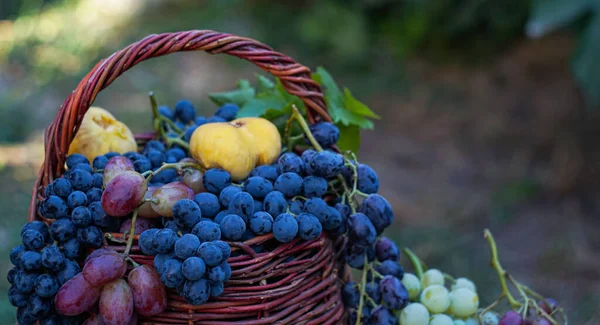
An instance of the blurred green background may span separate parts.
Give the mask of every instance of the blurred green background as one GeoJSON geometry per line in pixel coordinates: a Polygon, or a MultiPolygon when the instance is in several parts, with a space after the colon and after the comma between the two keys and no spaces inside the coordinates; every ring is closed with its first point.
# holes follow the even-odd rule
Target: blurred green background
{"type": "MultiPolygon", "coordinates": [[[[18,228],[25,222],[32,185],[43,158],[42,133],[61,104],[85,73],[100,59],[147,34],[190,29],[213,29],[259,39],[310,67],[324,66],[346,87],[383,117],[372,132],[364,132],[360,159],[376,168],[382,180],[382,194],[392,202],[398,218],[388,235],[417,252],[430,266],[476,280],[484,302],[492,302],[499,291],[481,231],[488,226],[496,234],[503,263],[513,275],[566,305],[573,324],[597,324],[600,320],[600,146],[600,0],[329,0],[273,2],[269,1],[117,0],[1,0],[0,5],[0,182],[0,207],[0,248],[4,275],[10,267],[8,252],[18,241],[18,228]]],[[[187,52],[145,62],[123,76],[99,96],[96,104],[112,111],[136,132],[151,128],[146,92],[153,89],[162,103],[173,105],[179,98],[188,98],[207,114],[216,108],[207,101],[206,93],[231,89],[239,78],[253,79],[258,69],[236,59],[187,52]]],[[[14,323],[14,310],[4,294],[0,298],[0,318],[3,324],[14,323]]],[[[7,280],[1,280],[2,291],[7,290],[7,280]]]]}

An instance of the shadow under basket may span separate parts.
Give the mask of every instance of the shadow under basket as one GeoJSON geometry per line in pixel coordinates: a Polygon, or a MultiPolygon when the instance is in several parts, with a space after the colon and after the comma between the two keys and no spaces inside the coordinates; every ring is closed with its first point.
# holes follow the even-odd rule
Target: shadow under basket
{"type": "MultiPolygon", "coordinates": [[[[343,324],[347,318],[341,298],[341,288],[344,280],[349,274],[342,254],[345,244],[343,237],[333,238],[324,233],[318,239],[310,241],[297,239],[285,244],[280,243],[270,234],[253,238],[245,242],[228,242],[232,249],[232,255],[228,261],[232,268],[232,276],[225,284],[223,294],[199,306],[189,304],[173,290],[168,290],[168,307],[162,314],[149,318],[139,318],[138,324],[182,324],[227,325],[292,324],[296,325],[343,324]]],[[[144,60],[183,51],[205,51],[212,54],[224,53],[247,60],[280,79],[287,92],[300,98],[305,103],[308,123],[313,124],[319,121],[330,121],[321,89],[310,77],[310,70],[286,56],[255,40],[228,34],[204,30],[151,35],[130,45],[98,63],[83,79],[60,108],[55,118],[45,132],[45,160],[34,186],[28,221],[41,220],[52,223],[37,213],[37,206],[44,198],[44,187],[64,173],[66,154],[87,110],[92,104],[101,90],[109,86],[118,76],[144,60]]],[[[136,238],[129,256],[138,263],[152,265],[154,257],[141,254],[136,238]]],[[[126,246],[112,243],[104,245],[108,248],[123,252],[126,246]]],[[[118,238],[124,235],[114,233],[113,237],[118,238]]]]}

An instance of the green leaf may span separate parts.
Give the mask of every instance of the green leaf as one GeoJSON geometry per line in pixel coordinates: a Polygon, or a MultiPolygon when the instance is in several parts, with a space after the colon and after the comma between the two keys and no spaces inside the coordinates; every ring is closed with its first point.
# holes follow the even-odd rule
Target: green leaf
{"type": "Polygon", "coordinates": [[[354,98],[348,88],[344,88],[344,106],[350,111],[360,115],[377,119],[380,119],[380,116],[376,114],[363,103],[354,98]]]}
{"type": "Polygon", "coordinates": [[[339,148],[342,152],[349,150],[355,153],[357,153],[360,146],[361,139],[360,138],[360,131],[359,127],[355,126],[346,126],[341,124],[337,124],[340,131],[340,138],[337,144],[339,148]]]}
{"type": "Polygon", "coordinates": [[[323,87],[325,88],[326,97],[327,97],[334,101],[341,103],[343,99],[343,95],[340,89],[332,77],[327,70],[322,67],[317,67],[316,72],[313,76],[313,79],[323,87]]]}
{"type": "Polygon", "coordinates": [[[579,84],[582,89],[586,100],[590,106],[596,108],[600,107],[600,45],[598,38],[600,34],[600,8],[585,30],[579,44],[578,52],[572,64],[573,72],[579,84]]]}
{"type": "Polygon", "coordinates": [[[263,116],[269,109],[274,110],[283,110],[287,104],[284,98],[277,93],[273,92],[267,93],[259,93],[256,97],[249,100],[243,105],[238,113],[238,117],[248,117],[263,116]]]}
{"type": "Polygon", "coordinates": [[[238,89],[252,89],[250,82],[246,79],[240,79],[237,83],[238,89]]]}
{"type": "Polygon", "coordinates": [[[352,126],[352,125],[360,127],[362,129],[373,129],[374,125],[372,121],[365,117],[350,111],[345,108],[344,107],[333,102],[326,97],[328,111],[333,121],[337,124],[341,124],[345,126],[352,126]]]}
{"type": "Polygon", "coordinates": [[[537,38],[557,29],[564,27],[571,23],[573,20],[578,18],[584,14],[593,7],[593,0],[535,0],[532,5],[532,11],[526,26],[526,32],[529,37],[537,38]]]}
{"type": "Polygon", "coordinates": [[[238,89],[230,91],[215,93],[209,93],[209,97],[213,102],[219,106],[229,103],[234,103],[240,107],[255,96],[255,90],[250,84],[248,80],[244,79],[240,79],[237,84],[238,85],[238,89]]]}
{"type": "Polygon", "coordinates": [[[259,91],[261,92],[265,92],[271,90],[275,88],[275,83],[270,79],[269,78],[262,75],[257,75],[258,82],[259,86],[259,91]]]}

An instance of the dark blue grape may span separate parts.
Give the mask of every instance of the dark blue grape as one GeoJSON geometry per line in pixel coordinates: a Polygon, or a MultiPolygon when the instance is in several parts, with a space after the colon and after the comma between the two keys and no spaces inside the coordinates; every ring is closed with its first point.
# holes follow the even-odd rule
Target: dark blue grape
{"type": "Polygon", "coordinates": [[[183,260],[195,255],[201,243],[197,236],[192,234],[186,234],[177,240],[174,246],[175,256],[183,260]]]}
{"type": "Polygon", "coordinates": [[[209,269],[208,276],[208,278],[211,284],[214,283],[222,283],[225,279],[225,271],[220,267],[222,266],[218,265],[209,269]]]}
{"type": "Polygon", "coordinates": [[[144,156],[134,151],[130,151],[125,153],[122,155],[129,159],[133,161],[138,159],[144,156]]]}
{"type": "Polygon", "coordinates": [[[224,271],[225,273],[225,277],[224,282],[228,281],[230,279],[232,274],[232,270],[230,265],[228,262],[224,261],[220,266],[224,271]]]}
{"type": "Polygon", "coordinates": [[[198,237],[201,242],[209,242],[219,240],[221,239],[221,232],[220,225],[215,223],[211,221],[201,221],[193,228],[192,233],[198,237]]]}
{"type": "Polygon", "coordinates": [[[220,209],[220,204],[219,200],[216,195],[210,193],[202,192],[204,193],[199,193],[194,196],[194,200],[200,208],[202,217],[212,218],[216,216],[220,209]]]}
{"type": "Polygon", "coordinates": [[[354,282],[349,282],[344,285],[344,286],[342,290],[342,300],[344,304],[347,308],[355,308],[358,306],[360,298],[360,293],[358,285],[354,282]]]}
{"type": "Polygon", "coordinates": [[[70,259],[66,259],[64,267],[58,272],[56,276],[60,286],[61,286],[70,279],[79,273],[80,273],[81,270],[79,266],[75,261],[70,259]]]}
{"type": "Polygon", "coordinates": [[[177,233],[170,229],[166,228],[160,230],[156,233],[154,235],[152,239],[152,246],[153,250],[159,253],[168,253],[173,250],[175,243],[178,238],[177,233]]]}
{"type": "Polygon", "coordinates": [[[222,118],[227,121],[230,121],[236,118],[236,116],[239,110],[239,107],[235,104],[231,103],[227,103],[222,106],[215,112],[215,116],[221,117],[222,118]]]}
{"type": "Polygon", "coordinates": [[[269,193],[273,190],[273,185],[270,181],[263,177],[257,176],[252,176],[245,181],[243,185],[244,190],[249,193],[252,197],[256,199],[261,200],[269,193]]]}
{"type": "Polygon", "coordinates": [[[65,257],[69,258],[70,259],[76,259],[80,254],[81,246],[77,238],[72,238],[62,243],[62,250],[61,250],[65,257]]]}
{"type": "Polygon", "coordinates": [[[26,251],[22,253],[21,257],[20,266],[23,270],[28,271],[33,271],[38,270],[42,268],[41,259],[41,255],[39,252],[33,251],[26,251]]]}
{"type": "Polygon", "coordinates": [[[84,192],[80,191],[73,191],[69,196],[67,200],[67,204],[69,208],[73,209],[80,206],[86,206],[88,202],[87,200],[87,196],[84,192]]]}
{"type": "Polygon", "coordinates": [[[314,215],[306,213],[302,213],[296,216],[298,227],[298,234],[302,239],[307,240],[313,240],[317,238],[321,235],[322,231],[322,226],[320,222],[314,215]]]}
{"type": "Polygon", "coordinates": [[[207,121],[206,117],[202,116],[197,116],[195,120],[195,124],[198,126],[200,126],[207,123],[207,121]]]}
{"type": "Polygon", "coordinates": [[[7,280],[11,285],[14,284],[14,279],[16,275],[20,270],[20,268],[16,267],[12,267],[7,273],[7,280]]]}
{"type": "Polygon", "coordinates": [[[50,227],[49,231],[52,238],[60,243],[64,242],[69,239],[76,237],[76,227],[70,219],[66,218],[55,220],[50,227]]]}
{"type": "Polygon", "coordinates": [[[217,282],[219,283],[211,283],[210,286],[211,290],[210,293],[211,297],[217,297],[221,295],[224,291],[224,284],[221,282],[217,282]]]}
{"type": "Polygon", "coordinates": [[[348,245],[345,256],[346,262],[350,267],[357,269],[362,269],[366,259],[368,262],[367,251],[364,247],[356,245],[348,245]]]}
{"type": "Polygon", "coordinates": [[[133,162],[134,170],[139,173],[143,173],[147,171],[152,170],[152,164],[150,160],[145,158],[141,158],[143,159],[138,159],[133,162]]]}
{"type": "Polygon", "coordinates": [[[44,190],[44,197],[48,197],[52,195],[56,195],[53,188],[53,183],[51,183],[47,185],[44,190]]]}
{"type": "Polygon", "coordinates": [[[301,176],[295,173],[288,172],[280,175],[275,182],[274,188],[282,193],[287,197],[293,197],[301,194],[303,190],[303,180],[301,176]]]}
{"type": "Polygon", "coordinates": [[[390,239],[386,237],[381,237],[377,242],[375,246],[377,259],[381,262],[388,260],[399,261],[400,257],[400,253],[399,249],[395,243],[390,239]]]}
{"type": "Polygon", "coordinates": [[[272,191],[266,195],[263,204],[263,209],[272,216],[277,216],[285,212],[287,208],[287,202],[282,192],[276,191],[272,191]]]}
{"type": "Polygon", "coordinates": [[[168,157],[169,156],[173,157],[178,161],[179,161],[186,157],[186,155],[185,151],[180,148],[175,148],[177,147],[169,149],[166,153],[168,157]]]}
{"type": "Polygon", "coordinates": [[[82,163],[78,163],[80,164],[76,164],[72,169],[72,170],[76,170],[79,169],[85,171],[89,173],[92,173],[93,171],[91,166],[89,165],[91,164],[82,163]]]}
{"type": "Polygon", "coordinates": [[[404,270],[401,265],[397,262],[391,260],[387,260],[385,261],[384,261],[376,267],[376,269],[380,274],[385,275],[391,275],[399,279],[400,280],[402,280],[404,275],[404,270]]]}
{"type": "Polygon", "coordinates": [[[93,176],[93,186],[96,188],[102,189],[103,185],[103,175],[100,173],[94,173],[93,176]]]}
{"type": "Polygon", "coordinates": [[[409,295],[407,290],[398,278],[390,275],[386,275],[380,282],[380,287],[382,295],[382,299],[388,307],[396,310],[400,310],[404,308],[409,302],[409,295]]]}
{"type": "Polygon", "coordinates": [[[103,155],[110,160],[112,158],[116,156],[120,156],[120,153],[116,152],[109,152],[103,155]]]}
{"type": "Polygon", "coordinates": [[[65,199],[69,196],[73,190],[73,186],[71,184],[67,179],[63,178],[59,178],[55,180],[54,180],[52,184],[52,188],[55,195],[65,199]]]}
{"type": "Polygon", "coordinates": [[[157,251],[153,248],[153,239],[156,234],[159,230],[159,229],[154,228],[143,231],[140,235],[138,241],[138,245],[139,245],[142,252],[146,255],[156,255],[157,251]]]}
{"type": "Polygon", "coordinates": [[[72,154],[68,156],[66,160],[66,164],[68,169],[71,169],[76,165],[80,163],[90,164],[88,159],[84,156],[80,154],[72,154]]]}
{"type": "Polygon", "coordinates": [[[92,165],[95,170],[103,170],[105,167],[107,162],[110,159],[105,156],[98,156],[94,158],[92,165]]]}
{"type": "Polygon", "coordinates": [[[271,182],[275,182],[279,174],[277,170],[277,165],[262,165],[256,167],[251,171],[250,176],[259,176],[264,178],[270,181],[271,182]]]}
{"type": "Polygon", "coordinates": [[[250,194],[246,192],[240,192],[233,196],[230,202],[228,210],[232,213],[241,216],[244,220],[244,222],[248,222],[248,221],[254,212],[254,200],[250,194]]]}
{"type": "Polygon", "coordinates": [[[287,213],[283,213],[276,217],[275,221],[273,225],[273,233],[275,238],[280,242],[285,243],[289,242],[295,238],[298,233],[298,223],[294,216],[287,213]]]}
{"type": "Polygon", "coordinates": [[[304,212],[314,215],[322,223],[324,223],[328,212],[328,206],[326,202],[320,198],[317,197],[306,200],[304,204],[304,209],[303,207],[304,212]]]}
{"type": "Polygon", "coordinates": [[[219,195],[219,200],[222,206],[226,208],[228,208],[231,201],[233,197],[234,196],[239,193],[242,192],[242,188],[238,186],[234,185],[229,185],[222,190],[219,195]]]}
{"type": "Polygon", "coordinates": [[[175,109],[175,116],[184,123],[187,124],[195,120],[196,116],[196,110],[192,103],[188,100],[181,100],[176,104],[175,109]]]}
{"type": "Polygon", "coordinates": [[[94,186],[94,179],[91,173],[83,170],[77,169],[78,170],[73,170],[69,172],[68,177],[69,182],[70,182],[75,190],[86,192],[94,186]]]}
{"type": "Polygon", "coordinates": [[[43,216],[48,219],[57,219],[64,218],[68,216],[68,208],[67,204],[64,200],[57,196],[50,196],[46,198],[41,202],[40,212],[43,216]]]}
{"type": "Polygon", "coordinates": [[[309,198],[314,197],[320,197],[324,196],[327,191],[328,185],[327,180],[321,177],[313,176],[306,176],[303,181],[304,187],[304,196],[309,198]]]}
{"type": "Polygon", "coordinates": [[[372,194],[367,197],[362,203],[361,210],[371,221],[378,233],[378,234],[382,234],[383,230],[392,224],[394,218],[394,214],[391,206],[387,200],[381,196],[377,194],[372,194]]]}
{"type": "Polygon", "coordinates": [[[226,171],[222,169],[218,168],[209,169],[204,173],[202,181],[205,189],[209,192],[215,194],[219,194],[223,189],[231,184],[231,178],[230,174],[226,171]]]}
{"type": "Polygon", "coordinates": [[[173,121],[175,120],[175,113],[172,109],[167,106],[162,105],[164,106],[159,106],[158,110],[160,115],[164,116],[173,121]]]}
{"type": "Polygon", "coordinates": [[[92,202],[96,202],[101,200],[101,198],[103,191],[99,188],[94,187],[86,192],[86,195],[88,204],[92,202]]]}
{"type": "Polygon", "coordinates": [[[372,223],[366,215],[362,213],[357,213],[350,215],[348,221],[349,233],[349,237],[351,241],[358,245],[366,246],[373,245],[375,242],[377,235],[375,228],[372,223]]]}
{"type": "Polygon", "coordinates": [[[213,242],[220,250],[222,254],[222,261],[225,262],[231,255],[231,249],[229,245],[226,242],[218,240],[213,242]]]}
{"type": "Polygon", "coordinates": [[[14,247],[13,247],[10,253],[10,259],[13,265],[18,267],[19,265],[20,267],[21,256],[26,249],[24,245],[19,245],[14,247]]]}
{"type": "Polygon", "coordinates": [[[164,144],[160,141],[156,140],[152,140],[147,143],[146,144],[144,148],[144,153],[145,155],[147,151],[151,149],[157,150],[163,152],[167,149],[166,148],[164,144]]]}
{"type": "Polygon", "coordinates": [[[62,269],[65,263],[65,257],[60,251],[59,247],[53,245],[47,247],[42,251],[41,256],[41,261],[43,266],[48,269],[52,271],[57,272],[62,269]]]}
{"type": "Polygon", "coordinates": [[[203,259],[207,266],[214,266],[219,265],[222,261],[223,256],[222,255],[221,250],[218,246],[211,242],[203,242],[198,249],[197,254],[199,256],[203,259]]]}
{"type": "Polygon", "coordinates": [[[38,250],[44,247],[45,242],[45,238],[44,237],[39,231],[31,229],[29,229],[22,233],[21,239],[26,248],[30,250],[38,250]]]}
{"type": "Polygon", "coordinates": [[[75,226],[81,228],[86,227],[90,225],[92,221],[92,217],[91,213],[89,209],[83,206],[78,206],[72,211],[71,216],[71,220],[75,226]]]}
{"type": "Polygon", "coordinates": [[[24,232],[28,230],[35,230],[41,233],[47,243],[48,241],[49,243],[50,239],[49,228],[47,224],[41,221],[33,221],[25,224],[21,229],[21,234],[22,236],[24,232]]]}
{"type": "Polygon", "coordinates": [[[317,152],[316,151],[312,149],[307,149],[309,150],[306,150],[302,153],[301,158],[304,164],[305,171],[307,175],[312,175],[313,171],[310,165],[310,163],[312,159],[317,152]]]}
{"type": "Polygon", "coordinates": [[[186,128],[184,134],[184,141],[189,142],[190,142],[191,139],[194,132],[197,128],[198,126],[194,124],[186,128]]]}
{"type": "Polygon", "coordinates": [[[57,280],[55,277],[48,274],[43,274],[38,276],[35,283],[35,293],[39,296],[45,298],[51,297],[55,295],[59,288],[59,285],[57,280]]]}
{"type": "Polygon", "coordinates": [[[96,225],[105,229],[110,227],[114,224],[115,218],[107,215],[104,211],[102,207],[101,202],[91,202],[88,207],[92,216],[93,223],[96,225]]]}
{"type": "Polygon", "coordinates": [[[83,244],[88,247],[95,248],[99,248],[102,246],[104,237],[102,231],[98,227],[94,226],[90,226],[85,228],[81,228],[77,230],[77,238],[81,244],[83,244]]]}
{"type": "Polygon", "coordinates": [[[172,210],[174,220],[183,228],[189,229],[195,226],[200,220],[202,216],[201,210],[197,203],[192,200],[188,199],[183,199],[176,202],[172,210]]]}
{"type": "Polygon", "coordinates": [[[39,274],[34,272],[28,272],[24,270],[20,270],[15,276],[14,281],[14,286],[16,290],[20,293],[24,294],[28,294],[34,291],[35,287],[35,281],[39,274]]]}
{"type": "Polygon", "coordinates": [[[227,239],[232,240],[240,240],[243,234],[246,230],[246,224],[243,218],[235,214],[228,214],[221,220],[220,225],[221,232],[223,236],[227,239]]]}
{"type": "Polygon", "coordinates": [[[249,222],[249,226],[252,231],[257,235],[263,235],[271,232],[272,230],[274,220],[270,214],[266,212],[259,211],[259,212],[254,213],[249,222]]]}
{"type": "Polygon", "coordinates": [[[255,213],[261,211],[263,211],[263,202],[258,200],[254,200],[254,211],[255,213]]]}
{"type": "Polygon", "coordinates": [[[327,122],[319,122],[309,126],[310,131],[317,142],[324,148],[328,148],[336,144],[340,137],[340,132],[337,126],[331,123],[327,122]]]}
{"type": "Polygon", "coordinates": [[[13,286],[12,285],[9,289],[8,294],[9,302],[15,307],[27,307],[28,297],[26,294],[21,293],[13,286]]]}
{"type": "Polygon", "coordinates": [[[32,315],[37,318],[41,318],[46,316],[50,314],[52,308],[52,304],[51,299],[46,299],[34,294],[29,297],[27,308],[32,315]]]}
{"type": "Polygon", "coordinates": [[[377,303],[380,303],[381,299],[381,293],[378,282],[370,282],[366,284],[365,288],[365,292],[371,299],[377,303]]]}
{"type": "Polygon", "coordinates": [[[302,201],[298,200],[288,200],[287,204],[288,202],[290,212],[296,215],[302,213],[304,209],[304,204],[302,201]]]}
{"type": "Polygon", "coordinates": [[[170,259],[165,261],[163,266],[161,270],[162,271],[160,275],[161,280],[166,287],[174,289],[181,285],[185,280],[182,273],[182,262],[176,259],[170,259]]]}
{"type": "Polygon", "coordinates": [[[228,210],[221,210],[214,219],[214,222],[220,225],[221,222],[225,216],[231,214],[228,210]]]}
{"type": "Polygon", "coordinates": [[[31,314],[30,310],[27,308],[18,308],[17,311],[17,320],[19,324],[20,325],[32,325],[36,324],[37,320],[37,318],[31,314]]]}
{"type": "Polygon", "coordinates": [[[323,227],[328,230],[333,230],[338,229],[341,225],[343,221],[343,218],[341,214],[338,210],[333,207],[328,206],[327,209],[327,214],[325,215],[325,219],[323,223],[323,227]]]}
{"type": "Polygon", "coordinates": [[[387,308],[383,306],[378,306],[372,310],[368,322],[369,325],[397,325],[398,321],[397,317],[387,308]]]}
{"type": "Polygon", "coordinates": [[[153,264],[155,269],[159,274],[162,273],[163,265],[164,267],[165,262],[175,257],[174,252],[170,252],[172,253],[164,254],[157,254],[154,259],[153,264]]]}
{"type": "Polygon", "coordinates": [[[206,267],[205,263],[202,258],[197,257],[193,256],[184,260],[182,264],[182,273],[184,277],[188,280],[194,281],[201,279],[204,275],[206,271],[206,267]]]}
{"type": "Polygon", "coordinates": [[[344,164],[344,161],[341,155],[330,151],[321,151],[314,155],[310,163],[310,166],[313,171],[314,175],[326,178],[330,178],[340,173],[344,164]]]}
{"type": "Polygon", "coordinates": [[[376,193],[379,189],[379,181],[378,177],[376,173],[370,166],[363,164],[359,164],[357,170],[357,189],[363,193],[372,194],[376,193]]]}
{"type": "Polygon", "coordinates": [[[157,168],[161,166],[165,162],[167,158],[166,154],[162,151],[160,151],[155,149],[151,149],[147,151],[146,155],[151,164],[153,168],[157,168]]]}
{"type": "Polygon", "coordinates": [[[217,116],[212,116],[207,119],[207,123],[218,123],[227,122],[226,120],[221,117],[217,116]]]}
{"type": "Polygon", "coordinates": [[[277,173],[282,174],[288,172],[297,173],[295,174],[304,175],[305,170],[304,169],[304,163],[300,157],[294,153],[288,152],[280,156],[277,163],[277,173]]]}
{"type": "Polygon", "coordinates": [[[206,279],[202,279],[195,281],[186,281],[183,287],[183,296],[186,300],[188,302],[194,305],[200,305],[208,301],[210,294],[210,285],[206,279]]]}

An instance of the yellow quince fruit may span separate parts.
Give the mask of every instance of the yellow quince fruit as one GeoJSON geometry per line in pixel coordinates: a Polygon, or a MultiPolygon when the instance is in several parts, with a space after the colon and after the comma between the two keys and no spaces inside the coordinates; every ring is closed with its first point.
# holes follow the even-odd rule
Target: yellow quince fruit
{"type": "Polygon", "coordinates": [[[117,120],[110,112],[98,107],[90,107],[84,116],[82,123],[76,135],[69,148],[68,154],[78,153],[84,155],[91,162],[97,156],[112,152],[124,153],[130,151],[137,151],[137,144],[133,134],[125,124],[117,120]]]}
{"type": "Polygon", "coordinates": [[[221,168],[229,172],[234,181],[239,181],[247,177],[250,172],[255,166],[272,163],[278,158],[281,151],[281,139],[278,129],[269,121],[262,118],[240,118],[230,122],[210,123],[202,125],[195,130],[190,141],[190,152],[192,157],[208,168],[221,168]]]}

